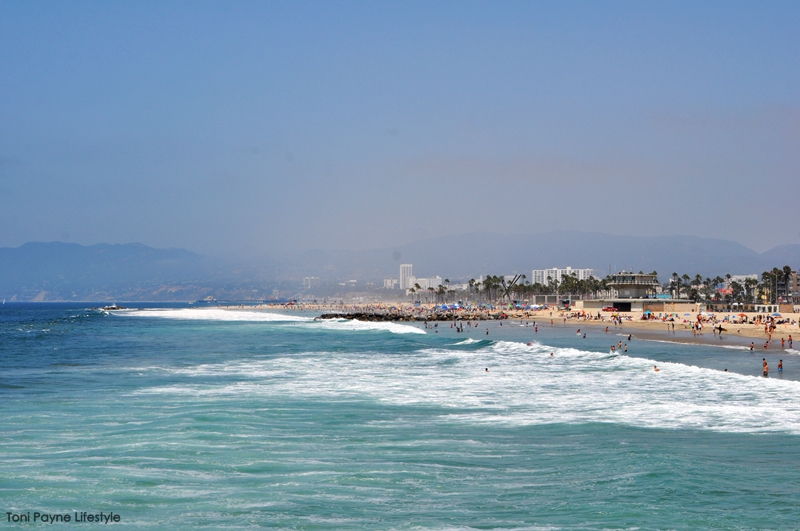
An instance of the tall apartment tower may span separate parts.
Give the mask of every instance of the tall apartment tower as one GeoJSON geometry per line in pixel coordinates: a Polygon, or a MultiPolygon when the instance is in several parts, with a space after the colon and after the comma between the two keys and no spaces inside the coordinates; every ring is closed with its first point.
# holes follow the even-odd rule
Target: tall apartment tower
{"type": "Polygon", "coordinates": [[[408,280],[409,278],[413,277],[412,269],[414,264],[401,264],[399,274],[399,283],[400,289],[408,289],[413,286],[410,286],[408,280]]]}

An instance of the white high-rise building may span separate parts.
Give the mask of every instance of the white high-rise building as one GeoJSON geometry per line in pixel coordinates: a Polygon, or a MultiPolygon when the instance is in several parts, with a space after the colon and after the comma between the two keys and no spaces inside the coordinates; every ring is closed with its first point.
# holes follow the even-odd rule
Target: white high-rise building
{"type": "Polygon", "coordinates": [[[555,268],[540,270],[532,270],[532,275],[530,281],[532,285],[538,283],[546,286],[549,282],[548,278],[553,281],[561,281],[563,276],[574,275],[580,280],[587,280],[594,275],[593,269],[573,269],[569,266],[565,268],[555,268]]]}
{"type": "Polygon", "coordinates": [[[413,264],[401,264],[399,274],[399,283],[400,289],[408,289],[413,286],[413,283],[409,283],[409,278],[413,277],[413,264]]]}

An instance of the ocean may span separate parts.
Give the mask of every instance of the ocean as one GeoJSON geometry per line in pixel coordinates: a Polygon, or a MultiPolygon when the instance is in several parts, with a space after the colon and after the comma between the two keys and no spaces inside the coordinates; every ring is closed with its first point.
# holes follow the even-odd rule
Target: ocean
{"type": "Polygon", "coordinates": [[[109,313],[76,304],[6,304],[0,307],[0,414],[0,497],[4,529],[36,527],[45,518],[70,516],[55,527],[111,525],[120,529],[501,529],[505,530],[652,529],[798,529],[800,518],[800,358],[798,351],[769,351],[770,378],[761,377],[761,352],[752,353],[737,342],[701,345],[631,339],[626,329],[585,328],[586,339],[575,332],[581,325],[543,322],[538,331],[515,322],[484,322],[459,334],[446,322],[426,331],[421,324],[315,321],[312,313],[188,308],[173,304],[109,313]],[[85,518],[98,513],[118,515],[117,523],[95,524],[85,518]],[[629,353],[610,353],[608,346],[621,340],[629,344],[629,353]],[[784,373],[776,373],[778,358],[784,361],[784,373]]]}

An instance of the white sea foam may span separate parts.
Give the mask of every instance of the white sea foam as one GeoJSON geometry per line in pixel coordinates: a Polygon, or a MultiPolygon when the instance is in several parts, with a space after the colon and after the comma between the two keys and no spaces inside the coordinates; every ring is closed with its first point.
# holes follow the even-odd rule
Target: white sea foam
{"type": "Polygon", "coordinates": [[[366,331],[375,330],[383,330],[398,334],[425,334],[425,331],[414,326],[402,324],[395,322],[373,322],[343,319],[334,319],[330,320],[315,320],[312,324],[317,328],[333,330],[366,331]]]}
{"type": "Polygon", "coordinates": [[[236,361],[174,370],[186,376],[219,376],[218,384],[179,384],[148,389],[146,393],[208,397],[224,395],[247,395],[259,398],[282,397],[367,400],[388,404],[440,407],[442,421],[523,425],[600,422],[655,428],[708,430],[734,432],[788,432],[800,435],[800,382],[748,376],[674,363],[663,363],[622,355],[504,341],[499,341],[473,352],[443,348],[428,349],[406,354],[312,352],[275,359],[236,361]],[[652,366],[659,365],[661,372],[655,373],[652,366]]]}
{"type": "Polygon", "coordinates": [[[258,310],[208,308],[186,309],[152,309],[140,310],[117,315],[184,320],[196,320],[226,322],[286,323],[301,324],[318,329],[352,331],[368,331],[383,330],[398,334],[425,334],[425,331],[413,326],[392,322],[371,322],[343,319],[319,319],[291,314],[270,312],[258,310]]]}
{"type": "Polygon", "coordinates": [[[478,343],[481,341],[472,338],[468,338],[466,339],[461,341],[457,343],[454,344],[456,345],[466,345],[478,343]]]}
{"type": "Polygon", "coordinates": [[[182,309],[146,309],[122,313],[114,313],[114,315],[121,316],[150,317],[181,320],[231,321],[232,322],[290,322],[311,321],[312,318],[288,314],[254,310],[225,309],[217,308],[184,308],[182,309]]]}

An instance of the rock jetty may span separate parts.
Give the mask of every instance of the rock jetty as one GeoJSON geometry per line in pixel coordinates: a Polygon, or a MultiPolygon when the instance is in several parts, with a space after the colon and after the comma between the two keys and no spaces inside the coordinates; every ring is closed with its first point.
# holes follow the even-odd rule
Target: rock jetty
{"type": "Polygon", "coordinates": [[[353,319],[361,321],[369,321],[376,322],[387,321],[394,322],[411,321],[415,322],[434,321],[474,321],[507,319],[508,315],[504,312],[500,311],[490,312],[483,311],[467,312],[461,311],[457,312],[449,311],[427,311],[419,313],[397,312],[359,312],[337,313],[328,313],[320,315],[317,319],[353,319]]]}

